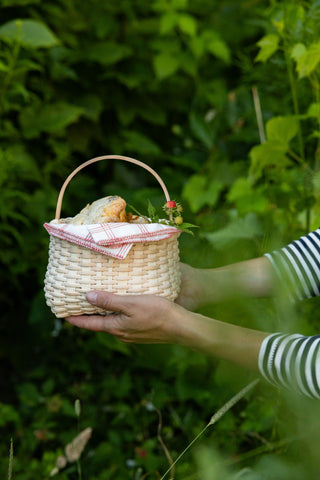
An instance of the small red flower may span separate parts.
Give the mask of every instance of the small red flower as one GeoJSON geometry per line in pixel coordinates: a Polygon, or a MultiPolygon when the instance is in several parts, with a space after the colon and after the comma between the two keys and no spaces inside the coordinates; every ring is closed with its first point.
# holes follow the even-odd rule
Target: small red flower
{"type": "Polygon", "coordinates": [[[170,201],[172,200],[168,201],[166,204],[166,207],[169,209],[174,209],[177,205],[175,201],[170,201]]]}
{"type": "Polygon", "coordinates": [[[135,450],[136,450],[136,453],[139,457],[144,458],[147,456],[147,451],[145,449],[137,447],[135,450]]]}

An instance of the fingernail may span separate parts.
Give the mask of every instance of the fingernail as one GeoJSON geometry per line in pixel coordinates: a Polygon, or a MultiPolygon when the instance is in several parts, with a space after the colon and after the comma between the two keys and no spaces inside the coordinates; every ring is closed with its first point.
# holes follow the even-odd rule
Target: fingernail
{"type": "Polygon", "coordinates": [[[88,292],[86,295],[87,300],[92,304],[96,304],[98,295],[98,293],[94,291],[90,291],[92,292],[88,292]]]}

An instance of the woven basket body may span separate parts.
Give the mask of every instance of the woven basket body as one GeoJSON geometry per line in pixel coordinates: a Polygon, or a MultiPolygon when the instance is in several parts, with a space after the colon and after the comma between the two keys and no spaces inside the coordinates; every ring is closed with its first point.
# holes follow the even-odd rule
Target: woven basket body
{"type": "MultiPolygon", "coordinates": [[[[87,292],[91,290],[102,290],[119,294],[155,294],[173,301],[178,295],[180,288],[179,248],[178,244],[179,230],[170,237],[159,241],[153,241],[134,244],[125,259],[121,260],[108,256],[56,237],[50,236],[48,265],[44,282],[45,295],[47,304],[58,318],[63,318],[70,315],[93,314],[106,314],[107,312],[87,302],[85,297],[87,292]]],[[[77,172],[89,165],[101,160],[112,159],[121,160],[138,165],[151,173],[158,181],[168,202],[170,199],[169,194],[163,181],[153,169],[139,160],[117,155],[108,155],[91,159],[77,167],[68,177],[61,188],[57,203],[56,215],[55,217],[58,222],[63,222],[60,218],[62,200],[67,185],[77,172]]]]}
{"type": "Polygon", "coordinates": [[[178,234],[174,234],[171,238],[159,241],[139,243],[134,244],[125,260],[119,260],[82,247],[61,239],[51,236],[49,248],[49,258],[45,280],[45,295],[47,304],[58,318],[63,318],[70,315],[105,313],[105,311],[88,303],[85,298],[86,292],[97,289],[120,294],[155,294],[173,300],[177,297],[180,289],[180,282],[178,234]]]}

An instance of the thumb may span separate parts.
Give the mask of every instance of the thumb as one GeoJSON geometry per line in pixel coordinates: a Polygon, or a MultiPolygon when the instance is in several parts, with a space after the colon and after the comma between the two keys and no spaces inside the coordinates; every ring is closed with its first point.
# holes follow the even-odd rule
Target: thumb
{"type": "Polygon", "coordinates": [[[86,293],[86,298],[88,302],[101,308],[105,310],[116,312],[123,312],[125,313],[127,301],[126,296],[122,295],[117,295],[109,292],[99,291],[91,291],[86,293]]]}

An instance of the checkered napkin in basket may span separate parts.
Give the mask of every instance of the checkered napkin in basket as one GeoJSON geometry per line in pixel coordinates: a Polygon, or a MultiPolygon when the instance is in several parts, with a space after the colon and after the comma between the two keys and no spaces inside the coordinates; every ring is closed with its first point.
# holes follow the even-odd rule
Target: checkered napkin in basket
{"type": "Polygon", "coordinates": [[[112,257],[121,260],[126,257],[134,243],[143,242],[159,241],[170,237],[180,231],[176,228],[168,225],[156,223],[144,224],[132,224],[123,222],[81,225],[76,225],[68,223],[61,223],[57,220],[53,220],[49,223],[45,223],[44,226],[50,235],[54,236],[59,238],[112,257]]]}

